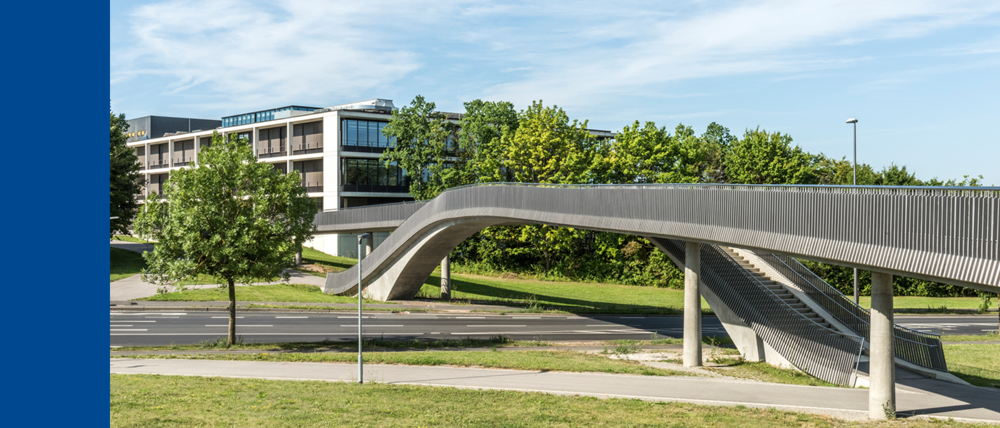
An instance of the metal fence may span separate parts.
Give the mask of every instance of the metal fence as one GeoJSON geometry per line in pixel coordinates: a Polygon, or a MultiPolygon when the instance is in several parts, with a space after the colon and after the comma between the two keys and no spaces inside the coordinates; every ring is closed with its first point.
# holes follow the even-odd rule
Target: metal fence
{"type": "MultiPolygon", "coordinates": [[[[771,291],[717,245],[704,244],[700,249],[701,265],[699,278],[719,299],[766,343],[798,369],[825,381],[841,385],[849,385],[857,369],[864,338],[827,328],[804,316],[771,291]]],[[[684,241],[652,237],[677,260],[685,260],[684,241]]]]}
{"type": "MultiPolygon", "coordinates": [[[[754,252],[755,255],[790,281],[841,323],[870,342],[870,312],[862,307],[820,278],[807,268],[791,257],[759,252],[754,252]]],[[[894,342],[894,351],[896,357],[917,365],[941,371],[948,371],[941,340],[939,335],[917,331],[893,324],[894,342]]]]}

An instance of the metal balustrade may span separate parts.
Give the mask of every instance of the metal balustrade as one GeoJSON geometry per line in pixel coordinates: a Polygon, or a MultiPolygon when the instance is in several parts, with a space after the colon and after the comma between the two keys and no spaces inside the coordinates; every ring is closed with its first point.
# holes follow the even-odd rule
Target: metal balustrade
{"type": "MultiPolygon", "coordinates": [[[[754,254],[762,261],[785,277],[838,321],[857,334],[870,342],[870,312],[857,304],[793,258],[787,256],[748,251],[754,254]]],[[[948,371],[941,340],[939,335],[917,331],[893,324],[894,350],[896,357],[917,365],[941,371],[948,371]]]]}
{"type": "MultiPolygon", "coordinates": [[[[822,326],[793,308],[759,281],[721,248],[715,245],[701,245],[700,281],[767,344],[800,370],[825,381],[841,385],[850,385],[857,369],[864,338],[847,334],[822,326]]],[[[679,240],[651,238],[680,262],[685,260],[684,242],[679,240]]]]}

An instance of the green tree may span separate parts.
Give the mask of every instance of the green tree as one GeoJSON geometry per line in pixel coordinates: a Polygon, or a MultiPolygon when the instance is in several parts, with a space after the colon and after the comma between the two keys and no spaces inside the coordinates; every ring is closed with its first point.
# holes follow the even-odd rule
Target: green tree
{"type": "Polygon", "coordinates": [[[507,150],[504,144],[504,136],[513,134],[519,128],[518,115],[512,103],[483,101],[478,99],[464,104],[465,112],[459,122],[458,140],[462,155],[467,154],[469,159],[458,166],[464,166],[462,185],[480,182],[506,182],[513,181],[513,176],[504,166],[504,161],[507,150]]]}
{"type": "Polygon", "coordinates": [[[708,183],[724,183],[727,181],[725,170],[724,157],[729,148],[738,138],[731,134],[729,129],[712,121],[708,126],[705,132],[701,137],[706,146],[704,163],[706,164],[702,181],[708,183]]]}
{"type": "Polygon", "coordinates": [[[604,161],[599,149],[601,144],[586,128],[588,122],[571,121],[566,113],[559,106],[545,107],[541,101],[537,101],[519,114],[519,126],[515,132],[504,135],[502,139],[505,152],[503,167],[510,171],[515,181],[529,183],[556,183],[571,184],[594,183],[593,170],[604,161]]]}
{"type": "Polygon", "coordinates": [[[676,136],[671,136],[665,127],[657,128],[654,122],[647,122],[641,128],[638,121],[629,126],[624,127],[611,144],[611,150],[606,161],[609,165],[608,172],[608,182],[621,184],[638,183],[668,183],[699,182],[702,165],[708,154],[705,145],[690,132],[690,128],[679,124],[676,136]]]}
{"type": "Polygon", "coordinates": [[[284,175],[267,163],[258,163],[249,144],[235,138],[225,140],[214,132],[211,146],[199,152],[199,166],[171,172],[171,177],[165,184],[163,202],[152,199],[136,221],[137,229],[142,236],[158,241],[153,252],[143,255],[149,267],[142,280],[160,284],[166,284],[201,275],[208,275],[225,281],[230,292],[228,344],[235,344],[236,300],[235,283],[249,284],[256,280],[279,277],[287,281],[289,275],[283,271],[292,265],[296,249],[311,236],[317,206],[308,196],[297,171],[284,175]]]}
{"type": "Polygon", "coordinates": [[[462,182],[465,163],[472,156],[457,145],[454,133],[455,128],[443,113],[436,111],[435,103],[427,101],[418,94],[410,104],[394,111],[391,119],[382,132],[386,136],[394,140],[394,149],[384,151],[380,159],[387,167],[394,162],[406,172],[410,181],[410,194],[417,200],[431,199],[447,188],[462,182]]]}
{"type": "Polygon", "coordinates": [[[119,218],[110,221],[110,235],[121,234],[128,234],[128,225],[131,225],[138,207],[136,196],[141,190],[140,176],[139,172],[140,168],[134,149],[126,147],[126,133],[128,129],[128,125],[123,114],[117,116],[111,111],[110,116],[110,216],[119,218]]]}
{"type": "Polygon", "coordinates": [[[816,166],[816,157],[796,146],[791,145],[792,139],[790,135],[778,132],[770,133],[759,129],[747,130],[742,138],[732,143],[725,157],[726,175],[729,183],[762,184],[813,184],[817,182],[816,166]]]}
{"type": "MultiPolygon", "coordinates": [[[[838,160],[833,159],[821,154],[818,157],[816,166],[817,174],[817,184],[826,185],[853,185],[854,181],[853,172],[853,164],[845,158],[838,160]]],[[[857,185],[877,185],[881,183],[882,179],[882,174],[875,172],[870,165],[862,163],[858,165],[857,172],[857,185]]]]}

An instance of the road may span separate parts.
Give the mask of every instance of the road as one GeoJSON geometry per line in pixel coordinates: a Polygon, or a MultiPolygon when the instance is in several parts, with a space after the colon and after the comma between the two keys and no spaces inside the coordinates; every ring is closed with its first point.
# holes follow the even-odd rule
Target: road
{"type": "MultiPolygon", "coordinates": [[[[503,334],[517,340],[541,340],[545,341],[584,340],[647,339],[655,333],[661,337],[682,337],[683,318],[678,316],[589,316],[438,314],[407,314],[373,313],[364,317],[364,334],[408,339],[483,338],[503,334]]],[[[226,335],[229,317],[223,312],[139,312],[111,311],[110,316],[110,346],[192,344],[226,335]]],[[[265,313],[245,312],[238,315],[237,331],[246,341],[269,342],[337,340],[351,341],[356,339],[357,329],[356,316],[349,313],[265,313]]],[[[897,316],[896,321],[907,327],[937,334],[983,334],[987,330],[996,329],[996,317],[988,316],[897,316]]],[[[703,321],[703,334],[708,335],[726,336],[716,316],[706,316],[703,321]]]]}
{"type": "MultiPolygon", "coordinates": [[[[373,313],[365,316],[363,324],[364,334],[389,338],[429,339],[486,338],[497,335],[508,335],[515,340],[541,340],[546,341],[583,340],[648,339],[656,332],[659,336],[682,337],[683,318],[676,316],[596,316],[592,317],[536,315],[414,314],[373,313]]],[[[227,335],[228,315],[223,312],[166,312],[160,313],[112,311],[110,317],[110,346],[124,346],[190,344],[227,335]]],[[[348,313],[238,313],[237,334],[244,336],[244,341],[271,342],[333,340],[357,340],[357,317],[348,313]]],[[[703,322],[703,334],[725,336],[725,332],[717,318],[707,316],[703,322]]]]}

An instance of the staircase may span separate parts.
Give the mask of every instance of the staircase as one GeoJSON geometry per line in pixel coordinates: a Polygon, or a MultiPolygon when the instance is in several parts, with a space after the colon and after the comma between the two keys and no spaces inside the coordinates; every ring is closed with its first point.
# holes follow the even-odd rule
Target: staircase
{"type": "Polygon", "coordinates": [[[789,306],[794,309],[805,317],[824,327],[831,329],[835,329],[835,327],[821,316],[810,308],[781,284],[766,276],[761,269],[755,266],[731,247],[721,247],[728,255],[769,290],[789,306]]]}

